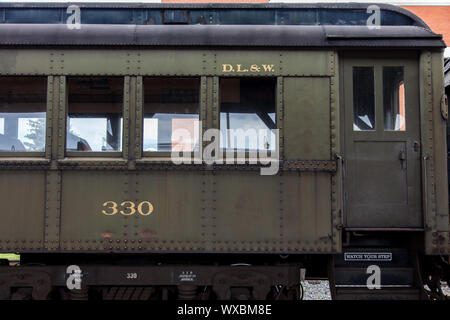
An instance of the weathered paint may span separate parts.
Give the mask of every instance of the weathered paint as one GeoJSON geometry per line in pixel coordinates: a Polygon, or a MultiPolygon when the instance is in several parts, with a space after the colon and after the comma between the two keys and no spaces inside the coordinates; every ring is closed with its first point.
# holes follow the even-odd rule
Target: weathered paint
{"type": "MultiPolygon", "coordinates": [[[[101,50],[1,49],[0,56],[5,58],[0,65],[0,75],[48,75],[47,149],[44,155],[33,155],[25,159],[1,158],[3,189],[8,191],[3,198],[10,205],[2,215],[6,220],[0,226],[0,249],[25,252],[36,250],[144,252],[323,252],[339,252],[341,248],[343,167],[335,158],[341,155],[341,124],[343,120],[338,106],[341,83],[339,76],[338,52],[331,51],[217,50],[101,50]],[[158,76],[199,76],[201,85],[200,114],[205,129],[219,126],[219,80],[221,76],[277,76],[277,124],[280,131],[280,149],[283,160],[303,160],[291,166],[292,172],[280,171],[279,175],[268,177],[260,176],[258,171],[245,171],[239,166],[230,166],[226,171],[209,167],[172,168],[168,158],[151,158],[142,151],[143,79],[145,75],[158,76]],[[124,152],[113,155],[73,155],[65,153],[65,133],[67,107],[66,76],[90,74],[124,76],[124,152]],[[155,211],[149,216],[104,215],[102,204],[107,201],[132,202],[151,201],[155,211]],[[274,71],[249,74],[223,71],[223,64],[237,66],[269,64],[277,66],[274,71]],[[304,132],[310,130],[312,139],[304,140],[304,132]],[[10,228],[19,222],[20,228],[10,228]],[[334,170],[325,169],[334,164],[334,170]]],[[[420,84],[422,153],[434,155],[435,160],[426,162],[427,190],[437,190],[426,195],[426,236],[426,252],[433,254],[449,248],[441,243],[435,251],[436,230],[440,236],[449,231],[444,182],[437,175],[445,176],[440,151],[446,145],[439,135],[443,125],[438,121],[437,99],[441,92],[439,54],[424,52],[420,61],[420,84]]]]}

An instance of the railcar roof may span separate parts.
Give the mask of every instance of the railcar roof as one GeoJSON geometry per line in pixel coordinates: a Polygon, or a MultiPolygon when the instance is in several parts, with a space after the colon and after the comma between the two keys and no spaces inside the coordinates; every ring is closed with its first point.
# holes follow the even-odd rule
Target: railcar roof
{"type": "MultiPolygon", "coordinates": [[[[181,4],[105,3],[13,3],[0,3],[0,15],[2,23],[47,23],[52,24],[65,23],[67,18],[67,8],[71,5],[78,5],[82,11],[81,24],[135,24],[139,25],[152,24],[175,24],[250,25],[254,24],[259,25],[366,25],[367,19],[372,13],[366,9],[374,4],[360,3],[322,3],[288,4],[284,3],[264,4],[181,4]]],[[[387,4],[375,4],[380,8],[381,16],[381,25],[412,25],[429,28],[422,20],[412,13],[403,8],[387,4]]]]}
{"type": "Polygon", "coordinates": [[[61,45],[68,46],[73,45],[82,46],[86,45],[141,46],[202,46],[225,47],[235,46],[252,47],[258,46],[265,47],[375,47],[404,48],[445,47],[442,37],[424,28],[413,26],[385,26],[373,30],[366,27],[352,26],[272,26],[260,25],[240,26],[232,25],[226,26],[202,25],[84,25],[78,30],[72,30],[61,24],[5,24],[0,26],[0,45],[61,45]]]}
{"type": "Polygon", "coordinates": [[[253,46],[276,47],[336,47],[445,48],[442,36],[433,33],[425,23],[415,15],[404,9],[393,5],[377,4],[381,11],[381,26],[377,29],[367,27],[367,20],[372,14],[368,10],[369,4],[347,3],[335,4],[190,4],[69,3],[1,3],[0,45],[56,45],[173,46],[253,46]],[[68,16],[67,7],[74,4],[79,6],[81,11],[81,29],[69,29],[66,24],[68,16]]]}

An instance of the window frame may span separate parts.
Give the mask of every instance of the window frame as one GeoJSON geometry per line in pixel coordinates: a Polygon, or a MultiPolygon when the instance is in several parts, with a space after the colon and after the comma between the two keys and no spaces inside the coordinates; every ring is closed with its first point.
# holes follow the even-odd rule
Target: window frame
{"type": "MultiPolygon", "coordinates": [[[[282,119],[280,116],[279,95],[280,93],[278,89],[279,81],[277,76],[253,76],[234,75],[230,76],[222,76],[218,77],[217,94],[218,105],[217,108],[217,128],[221,133],[220,120],[221,109],[220,90],[220,85],[221,79],[273,79],[274,85],[274,94],[275,98],[274,102],[275,112],[275,130],[279,129],[279,135],[278,140],[275,136],[275,151],[270,151],[271,156],[268,156],[263,158],[259,158],[259,152],[262,150],[249,151],[241,152],[237,151],[229,151],[230,155],[232,152],[234,159],[233,164],[247,164],[251,160],[255,160],[257,163],[261,159],[265,159],[269,160],[274,159],[272,155],[278,148],[278,159],[281,160],[283,156],[281,151],[281,147],[282,131],[280,127],[280,122],[282,119]],[[256,158],[250,158],[250,155],[256,153],[256,158]],[[237,155],[244,155],[244,158],[237,158],[237,155]]],[[[223,163],[227,165],[226,159],[227,149],[221,149],[221,137],[219,137],[219,149],[222,153],[223,159],[223,163]]]]}
{"type": "Polygon", "coordinates": [[[125,84],[126,86],[125,76],[118,75],[98,74],[93,75],[67,75],[65,83],[66,83],[65,98],[66,103],[64,122],[64,141],[63,145],[64,151],[65,156],[71,158],[123,158],[124,154],[124,147],[125,143],[130,143],[127,141],[125,141],[126,137],[125,132],[126,111],[125,105],[126,101],[126,91],[125,84]],[[69,99],[68,101],[69,93],[69,78],[78,78],[82,77],[89,77],[96,78],[101,77],[114,78],[118,78],[122,79],[122,128],[121,132],[122,138],[122,147],[120,151],[67,151],[67,128],[69,116],[69,99]]]}
{"type": "Polygon", "coordinates": [[[45,114],[46,112],[45,121],[46,119],[45,128],[45,142],[43,151],[0,151],[0,159],[7,158],[42,158],[42,159],[46,158],[47,154],[51,147],[51,138],[50,133],[51,131],[52,107],[49,90],[50,90],[49,76],[45,75],[30,75],[27,74],[23,75],[3,75],[2,78],[40,78],[45,79],[46,85],[46,91],[45,114]]]}
{"type": "MultiPolygon", "coordinates": [[[[382,80],[382,84],[381,88],[382,92],[383,114],[382,118],[383,120],[383,130],[387,132],[406,132],[408,127],[406,121],[407,104],[406,103],[406,88],[405,69],[405,65],[398,64],[400,65],[381,65],[382,80]],[[404,129],[400,129],[396,130],[395,127],[395,121],[394,124],[394,128],[392,129],[386,128],[386,116],[387,116],[385,107],[386,107],[384,103],[386,98],[385,93],[386,86],[385,79],[385,72],[389,68],[393,69],[396,68],[401,69],[402,75],[402,79],[401,83],[403,84],[402,96],[404,113],[403,123],[404,129]]],[[[398,105],[399,111],[398,115],[400,115],[401,105],[400,100],[401,100],[399,95],[398,105]]]]}
{"type": "MultiPolygon", "coordinates": [[[[202,137],[205,126],[203,119],[203,115],[202,106],[205,103],[202,99],[202,93],[206,90],[206,86],[202,80],[203,76],[193,75],[180,75],[182,76],[172,75],[168,76],[154,75],[151,74],[149,75],[142,76],[142,90],[141,88],[142,96],[141,103],[142,103],[139,120],[141,129],[141,136],[138,147],[140,150],[143,160],[151,160],[155,161],[159,160],[164,161],[171,161],[172,151],[144,151],[144,130],[145,108],[145,78],[169,78],[173,79],[182,78],[197,79],[199,86],[198,108],[199,134],[199,138],[202,137]]],[[[187,152],[183,152],[189,154],[190,159],[194,160],[195,156],[199,153],[203,153],[203,145],[199,145],[199,149],[197,151],[187,152]]],[[[203,143],[202,139],[198,140],[203,143]]],[[[183,151],[179,151],[180,153],[183,151]]]]}
{"type": "MultiPolygon", "coordinates": [[[[350,67],[373,67],[375,72],[374,74],[375,88],[375,106],[376,130],[358,131],[353,131],[353,120],[351,127],[345,114],[346,119],[344,127],[345,133],[362,140],[373,141],[377,139],[384,139],[388,137],[394,141],[398,139],[403,139],[412,133],[409,130],[414,128],[414,124],[416,120],[411,118],[408,111],[410,98],[409,91],[414,90],[410,83],[411,79],[415,79],[419,76],[416,73],[419,68],[417,57],[411,55],[391,56],[382,56],[372,57],[369,53],[368,58],[362,58],[358,55],[356,58],[354,54],[348,54],[343,57],[348,61],[350,67]],[[383,67],[403,67],[404,72],[405,94],[405,108],[406,116],[405,121],[406,131],[384,130],[384,123],[383,96],[383,86],[382,71],[383,67]]],[[[353,84],[353,77],[350,77],[345,80],[353,84]]],[[[350,90],[350,86],[346,86],[343,91],[350,90]]],[[[353,108],[352,110],[352,120],[353,118],[353,108]]],[[[419,90],[418,86],[415,90],[419,90]]]]}

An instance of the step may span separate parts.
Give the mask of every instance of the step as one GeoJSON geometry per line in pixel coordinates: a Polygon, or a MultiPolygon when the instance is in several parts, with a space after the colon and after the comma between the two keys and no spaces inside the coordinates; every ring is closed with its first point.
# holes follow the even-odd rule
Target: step
{"type": "Polygon", "coordinates": [[[390,288],[374,289],[370,290],[366,288],[359,288],[345,287],[347,288],[338,287],[334,298],[337,300],[418,300],[422,298],[421,290],[417,288],[390,288]]]}
{"type": "Polygon", "coordinates": [[[406,267],[412,264],[408,251],[404,249],[380,248],[346,248],[342,254],[336,255],[334,257],[334,261],[335,267],[346,267],[350,266],[355,267],[366,267],[373,264],[381,266],[387,266],[391,267],[395,266],[400,267],[406,267]]]}
{"type": "MultiPolygon", "coordinates": [[[[416,286],[416,277],[414,268],[410,267],[402,268],[380,267],[380,275],[381,285],[401,285],[416,286]]],[[[341,268],[335,268],[334,273],[334,279],[336,286],[343,285],[360,285],[365,287],[368,279],[372,273],[367,273],[367,268],[341,268]]]]}

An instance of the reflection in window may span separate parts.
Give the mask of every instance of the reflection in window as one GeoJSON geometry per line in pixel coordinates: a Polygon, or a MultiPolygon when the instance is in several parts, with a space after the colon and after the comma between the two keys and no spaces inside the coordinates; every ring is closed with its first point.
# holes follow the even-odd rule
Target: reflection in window
{"type": "Polygon", "coordinates": [[[221,135],[220,148],[236,152],[243,151],[257,151],[261,150],[276,151],[276,135],[269,130],[276,129],[276,121],[275,117],[276,103],[275,93],[276,83],[276,79],[272,78],[225,78],[220,80],[220,127],[221,135]]]}
{"type": "Polygon", "coordinates": [[[122,131],[123,121],[122,117],[123,101],[123,79],[118,77],[78,77],[68,79],[68,111],[67,134],[66,147],[67,151],[121,151],[122,147],[122,131]]]}
{"type": "Polygon", "coordinates": [[[384,120],[384,130],[404,131],[406,130],[405,115],[405,95],[404,76],[403,67],[383,67],[383,98],[384,120]]]}
{"type": "Polygon", "coordinates": [[[200,80],[197,78],[144,78],[144,126],[143,149],[145,151],[169,152],[176,151],[192,152],[198,150],[199,146],[199,108],[200,80]]]}
{"type": "Polygon", "coordinates": [[[43,152],[45,148],[46,112],[47,78],[43,77],[0,77],[0,151],[12,151],[43,152]]]}
{"type": "Polygon", "coordinates": [[[354,115],[353,128],[355,131],[366,130],[375,130],[375,111],[374,88],[374,72],[373,67],[353,67],[353,99],[354,115]]]}

